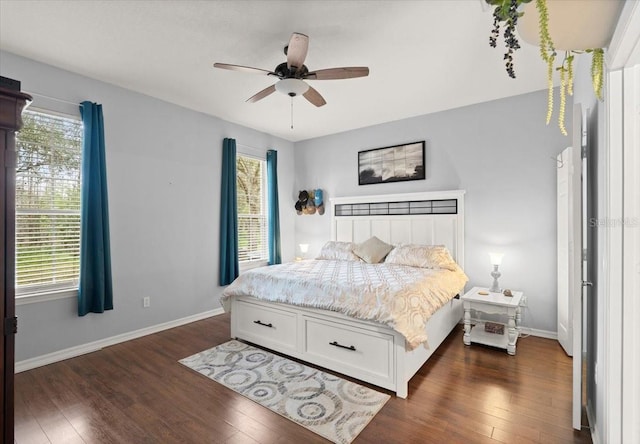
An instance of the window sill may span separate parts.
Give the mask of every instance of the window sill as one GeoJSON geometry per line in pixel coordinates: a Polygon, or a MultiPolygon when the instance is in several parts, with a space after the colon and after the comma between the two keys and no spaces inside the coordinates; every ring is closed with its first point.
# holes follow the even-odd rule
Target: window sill
{"type": "Polygon", "coordinates": [[[15,299],[16,306],[49,301],[71,298],[76,298],[78,294],[78,288],[70,288],[57,290],[45,291],[38,293],[34,293],[22,295],[17,295],[15,299]]]}
{"type": "Polygon", "coordinates": [[[264,260],[266,261],[258,261],[244,262],[239,264],[240,272],[240,274],[251,269],[266,266],[268,265],[268,261],[264,260]]]}

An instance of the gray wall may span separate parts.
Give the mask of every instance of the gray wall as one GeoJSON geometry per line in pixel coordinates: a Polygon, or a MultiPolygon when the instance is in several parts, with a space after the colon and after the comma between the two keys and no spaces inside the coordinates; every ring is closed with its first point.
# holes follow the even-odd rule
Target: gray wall
{"type": "Polygon", "coordinates": [[[21,80],[24,90],[78,103],[87,99],[103,104],[105,127],[114,294],[114,310],[99,315],[91,314],[79,319],[74,298],[18,306],[19,331],[16,337],[16,357],[18,361],[211,310],[219,306],[218,298],[223,288],[217,286],[218,270],[220,172],[222,138],[233,137],[241,144],[259,148],[271,147],[278,150],[283,260],[291,260],[295,254],[293,238],[295,210],[288,205],[293,193],[293,143],[143,95],[42,64],[1,51],[0,56],[1,75],[21,80]],[[142,296],[151,296],[151,308],[142,308],[142,296]]]}
{"type": "Polygon", "coordinates": [[[295,144],[162,101],[0,51],[1,75],[22,80],[23,89],[76,103],[87,99],[104,104],[109,187],[115,310],[102,314],[77,318],[75,299],[66,299],[18,306],[20,328],[16,340],[18,361],[218,308],[221,288],[217,286],[221,141],[225,137],[235,137],[240,144],[258,148],[271,147],[279,150],[279,175],[283,261],[294,258],[298,243],[311,243],[311,257],[330,236],[330,215],[296,216],[293,207],[298,189],[324,188],[326,199],[339,196],[398,193],[432,190],[466,189],[466,270],[472,285],[490,285],[488,251],[504,251],[502,286],[526,291],[530,308],[524,314],[525,325],[542,330],[556,332],[555,161],[551,159],[569,143],[555,125],[545,126],[546,95],[544,91],[342,133],[295,144]],[[426,139],[427,164],[425,181],[363,186],[357,186],[357,152],[361,150],[426,139]],[[142,309],[142,296],[151,296],[151,308],[142,309]]]}
{"type": "MultiPolygon", "coordinates": [[[[557,332],[556,271],[556,157],[570,142],[570,138],[562,136],[554,121],[546,127],[546,90],[533,93],[379,125],[296,143],[295,182],[296,189],[324,188],[326,200],[332,197],[457,189],[466,189],[466,231],[465,270],[470,279],[470,285],[488,286],[491,282],[488,252],[496,250],[504,252],[501,287],[524,290],[528,299],[529,309],[524,311],[524,325],[535,329],[557,332]],[[358,186],[357,167],[357,151],[399,144],[426,139],[426,180],[399,183],[358,186]]],[[[316,254],[331,234],[329,213],[322,216],[296,216],[296,243],[311,243],[310,256],[316,254]]],[[[568,130],[571,135],[569,112],[568,130]]],[[[570,100],[566,109],[571,110],[570,100]]]]}

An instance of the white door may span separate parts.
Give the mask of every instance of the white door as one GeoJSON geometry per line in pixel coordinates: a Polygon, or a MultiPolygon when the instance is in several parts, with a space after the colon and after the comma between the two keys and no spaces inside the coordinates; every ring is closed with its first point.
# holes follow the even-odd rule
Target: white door
{"type": "Polygon", "coordinates": [[[586,174],[583,170],[582,149],[586,142],[583,138],[583,117],[580,105],[574,105],[573,122],[573,146],[565,149],[558,157],[557,184],[557,239],[558,271],[557,318],[558,340],[567,354],[573,357],[573,401],[572,418],[573,428],[581,429],[582,399],[582,374],[583,356],[582,343],[583,245],[583,225],[586,220],[586,213],[583,199],[586,194],[586,174]]]}
{"type": "Polygon", "coordinates": [[[558,340],[565,351],[570,357],[573,353],[573,328],[572,307],[570,295],[571,280],[570,253],[572,248],[570,228],[571,222],[570,212],[572,199],[570,173],[573,168],[572,155],[573,147],[568,147],[558,156],[557,181],[557,252],[558,256],[557,295],[557,330],[558,340]]]}
{"type": "Polygon", "coordinates": [[[579,140],[577,146],[566,148],[558,157],[557,182],[557,215],[558,221],[557,230],[558,268],[557,321],[558,339],[566,353],[570,356],[574,356],[574,351],[580,349],[581,315],[582,252],[581,205],[581,146],[579,140]]]}

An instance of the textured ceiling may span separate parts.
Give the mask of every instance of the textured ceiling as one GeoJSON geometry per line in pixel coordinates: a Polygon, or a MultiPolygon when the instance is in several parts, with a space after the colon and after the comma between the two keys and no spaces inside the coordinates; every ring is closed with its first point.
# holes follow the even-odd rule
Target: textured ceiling
{"type": "Polygon", "coordinates": [[[523,43],[516,56],[516,80],[509,79],[503,69],[502,50],[489,48],[488,37],[492,22],[491,12],[479,0],[409,1],[67,1],[14,1],[0,0],[0,48],[4,50],[158,98],[287,139],[296,141],[533,91],[545,88],[545,69],[536,47],[523,43]],[[294,30],[311,36],[306,64],[312,70],[342,66],[369,66],[371,75],[365,78],[329,81],[309,81],[326,99],[327,105],[319,109],[300,97],[294,99],[294,130],[290,129],[291,100],[278,92],[254,104],[246,103],[246,99],[275,81],[271,77],[214,69],[213,62],[245,65],[271,70],[285,59],[283,48],[294,30]]]}

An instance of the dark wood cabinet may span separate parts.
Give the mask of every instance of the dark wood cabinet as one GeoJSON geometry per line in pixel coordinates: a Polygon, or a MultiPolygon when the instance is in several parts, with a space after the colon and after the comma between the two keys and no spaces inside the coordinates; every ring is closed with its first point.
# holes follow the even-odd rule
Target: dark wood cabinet
{"type": "Polygon", "coordinates": [[[16,163],[17,155],[15,145],[15,134],[22,126],[21,112],[31,99],[27,94],[0,87],[0,207],[2,214],[0,221],[0,236],[2,237],[3,253],[0,257],[0,289],[1,293],[0,316],[2,323],[3,339],[0,343],[0,353],[2,357],[2,384],[0,384],[0,398],[2,402],[2,414],[0,418],[0,427],[2,431],[2,442],[9,443],[14,442],[14,388],[16,320],[15,315],[15,203],[16,163]]]}

